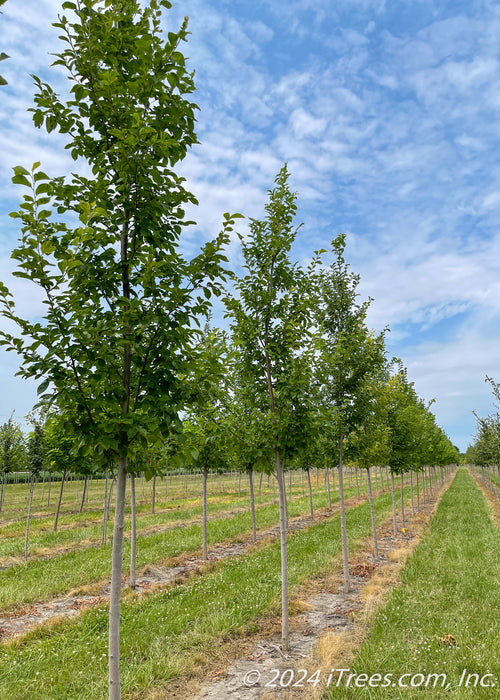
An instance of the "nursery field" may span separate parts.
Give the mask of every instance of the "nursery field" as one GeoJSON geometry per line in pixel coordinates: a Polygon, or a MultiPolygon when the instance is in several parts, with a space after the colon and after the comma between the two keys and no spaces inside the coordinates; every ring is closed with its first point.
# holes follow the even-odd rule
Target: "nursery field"
{"type": "MultiPolygon", "coordinates": [[[[219,682],[213,697],[225,698],[225,668],[242,655],[252,659],[252,645],[275,634],[279,627],[280,559],[277,497],[270,479],[256,480],[257,542],[253,542],[248,487],[245,479],[233,474],[209,478],[208,525],[209,562],[201,560],[201,477],[193,475],[157,479],[152,510],[153,484],[137,480],[137,589],[132,592],[124,575],[122,614],[122,692],[124,698],[194,698],[204,678],[219,682]]],[[[498,663],[499,537],[484,497],[467,471],[461,469],[450,487],[452,475],[434,471],[431,489],[426,482],[424,506],[421,474],[419,484],[406,478],[403,494],[406,520],[401,520],[399,481],[397,477],[397,538],[393,535],[392,500],[387,473],[379,473],[373,481],[376,519],[382,550],[380,559],[370,558],[371,520],[363,472],[346,474],[347,526],[353,570],[373,571],[390,559],[390,549],[413,544],[419,522],[423,527],[444,492],[431,526],[407,563],[400,586],[377,616],[371,633],[372,620],[364,620],[366,640],[350,667],[360,674],[426,672],[437,669],[450,672],[450,684],[456,684],[458,671],[499,675],[498,663]]],[[[105,487],[102,480],[89,483],[83,500],[83,482],[72,482],[65,487],[57,531],[53,531],[56,483],[48,506],[46,485],[35,490],[28,559],[24,563],[26,484],[9,484],[5,494],[0,543],[0,698],[107,698],[107,597],[109,593],[111,525],[104,545],[102,509],[105,487]]],[[[315,518],[311,519],[307,479],[302,471],[287,474],[289,531],[288,537],[292,627],[299,625],[305,609],[304,596],[310,588],[330,590],[340,582],[341,549],[337,486],[330,474],[330,496],[322,472],[313,471],[311,484],[315,518]]],[[[308,686],[306,695],[297,687],[289,697],[310,697],[321,692],[337,697],[404,697],[409,690],[329,688],[308,686]]],[[[241,679],[241,699],[284,694],[261,687],[245,688],[241,679]]],[[[364,618],[360,611],[358,621],[349,612],[341,621],[356,625],[364,618]]],[[[473,691],[480,697],[490,697],[491,688],[473,691]]],[[[124,547],[124,568],[127,572],[129,546],[124,547]]],[[[329,634],[330,624],[317,634],[329,634]]]]}

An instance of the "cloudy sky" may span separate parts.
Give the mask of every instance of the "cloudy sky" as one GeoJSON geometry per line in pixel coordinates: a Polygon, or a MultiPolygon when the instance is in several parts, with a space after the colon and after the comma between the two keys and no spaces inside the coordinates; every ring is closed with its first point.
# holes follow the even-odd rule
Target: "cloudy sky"
{"type": "MultiPolygon", "coordinates": [[[[389,325],[388,352],[402,358],[420,397],[437,400],[432,409],[454,443],[465,450],[475,428],[472,410],[485,414],[494,409],[484,374],[500,379],[500,49],[500,4],[490,0],[186,0],[175,3],[165,19],[168,30],[176,28],[184,15],[189,15],[191,35],[183,50],[196,73],[199,141],[181,168],[200,203],[196,214],[201,238],[218,231],[224,211],[261,217],[266,194],[283,162],[287,161],[299,199],[298,221],[303,222],[295,252],[305,262],[313,250],[326,246],[340,231],[347,234],[347,258],[361,278],[360,295],[373,297],[368,323],[377,330],[389,325]]],[[[42,309],[36,291],[9,276],[13,268],[9,256],[18,236],[15,223],[7,214],[15,208],[21,193],[10,182],[11,166],[41,160],[43,169],[56,176],[75,166],[68,162],[61,137],[36,131],[26,110],[32,105],[32,72],[58,86],[66,85],[62,72],[49,68],[52,53],[61,49],[52,26],[61,3],[56,0],[8,0],[0,20],[1,49],[11,56],[0,68],[10,85],[0,90],[0,277],[17,296],[19,311],[34,315],[42,309]]],[[[5,420],[14,408],[20,421],[34,403],[35,387],[15,377],[17,357],[0,353],[0,420],[5,420]]],[[[233,248],[230,254],[237,265],[239,252],[233,248]]]]}

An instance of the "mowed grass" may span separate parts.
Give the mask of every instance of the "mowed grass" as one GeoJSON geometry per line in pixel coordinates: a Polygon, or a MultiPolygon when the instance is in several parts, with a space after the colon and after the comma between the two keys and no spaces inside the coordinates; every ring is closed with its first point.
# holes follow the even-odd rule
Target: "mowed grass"
{"type": "MultiPolygon", "coordinates": [[[[490,507],[468,471],[462,467],[457,474],[452,485],[442,498],[427,535],[410,558],[403,572],[401,587],[393,591],[387,604],[377,615],[372,631],[351,665],[350,672],[371,677],[375,674],[392,674],[389,687],[369,688],[366,679],[355,687],[342,686],[326,692],[325,698],[347,700],[351,698],[495,698],[500,697],[500,529],[493,523],[490,507]],[[399,688],[399,679],[404,674],[410,674],[401,681],[410,686],[413,679],[414,688],[399,688]],[[426,688],[427,674],[446,674],[430,680],[426,688]]],[[[385,682],[373,680],[372,684],[385,682]]]]}
{"type": "MultiPolygon", "coordinates": [[[[30,527],[29,550],[30,558],[39,554],[48,555],[47,549],[61,547],[72,547],[76,548],[94,543],[99,544],[102,539],[102,514],[83,514],[66,515],[60,519],[59,528],[55,533],[52,528],[52,518],[49,526],[45,519],[34,523],[34,527],[30,527]]],[[[183,525],[187,520],[201,520],[202,510],[199,499],[191,499],[181,502],[176,501],[167,505],[159,504],[152,515],[150,505],[139,508],[137,514],[137,530],[138,534],[145,530],[165,526],[183,525]]],[[[16,523],[6,527],[0,534],[0,562],[4,565],[11,563],[8,558],[20,557],[24,552],[25,523],[16,523]]],[[[233,495],[223,497],[212,496],[207,499],[209,517],[223,516],[228,511],[248,509],[250,505],[250,499],[233,495]]],[[[256,508],[271,504],[270,495],[255,497],[256,508]]],[[[321,492],[313,496],[316,507],[325,506],[327,497],[321,492]]],[[[107,525],[107,535],[111,537],[113,529],[113,510],[107,525]]],[[[130,517],[125,520],[125,532],[130,532],[130,517]]]]}
{"type": "MultiPolygon", "coordinates": [[[[229,636],[245,634],[255,628],[256,619],[271,611],[280,614],[280,549],[278,541],[245,556],[216,565],[213,570],[185,585],[167,589],[148,598],[122,604],[122,677],[124,697],[141,697],[153,687],[168,698],[168,681],[182,673],[190,672],[212,653],[215,646],[229,636]]],[[[107,610],[90,610],[77,621],[67,621],[45,629],[37,629],[26,638],[0,649],[0,696],[10,700],[76,698],[81,700],[107,697],[107,610]]],[[[315,577],[340,565],[340,525],[338,516],[289,536],[289,579],[292,592],[306,579],[315,577]]],[[[347,511],[347,525],[351,546],[371,533],[369,505],[364,503],[347,511]]],[[[378,523],[387,517],[391,508],[391,494],[385,494],[376,499],[376,515],[378,523]]]]}
{"type": "MultiPolygon", "coordinates": [[[[37,559],[0,570],[0,610],[44,600],[67,592],[73,589],[104,580],[110,576],[111,542],[103,546],[74,550],[46,559],[37,559]]],[[[202,547],[202,528],[199,523],[184,527],[137,537],[137,568],[149,564],[168,563],[173,558],[186,553],[194,553],[202,547]]],[[[207,537],[209,546],[249,536],[251,532],[251,514],[247,511],[228,518],[209,521],[207,529],[207,537]]],[[[257,512],[258,528],[266,528],[276,525],[278,521],[278,505],[261,506],[257,512]]],[[[288,502],[288,512],[290,519],[309,513],[308,497],[301,497],[288,502]]],[[[328,503],[325,492],[315,496],[315,507],[324,507],[328,503]]],[[[125,571],[130,551],[130,543],[128,539],[124,544],[125,571]]],[[[354,488],[346,491],[346,496],[354,495],[354,488]]],[[[332,499],[339,498],[337,493],[332,499]]]]}

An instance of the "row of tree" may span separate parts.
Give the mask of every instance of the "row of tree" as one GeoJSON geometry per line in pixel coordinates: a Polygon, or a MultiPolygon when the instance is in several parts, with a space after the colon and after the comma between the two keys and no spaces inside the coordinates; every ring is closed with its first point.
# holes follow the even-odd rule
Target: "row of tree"
{"type": "MultiPolygon", "coordinates": [[[[499,496],[500,476],[500,414],[497,404],[497,409],[491,414],[485,417],[481,417],[476,414],[476,431],[473,443],[469,445],[466,454],[467,463],[481,467],[483,479],[485,479],[495,493],[499,496]]],[[[500,401],[500,384],[495,381],[490,377],[486,377],[486,381],[491,385],[493,395],[496,401],[500,401]]]]}
{"type": "Polygon", "coordinates": [[[56,418],[61,461],[93,458],[105,469],[114,463],[116,488],[109,623],[109,690],[111,699],[120,698],[119,637],[125,493],[128,473],[157,472],[157,450],[167,450],[171,457],[201,464],[204,475],[223,457],[220,445],[230,439],[238,460],[250,473],[256,465],[273,473],[278,483],[281,543],[283,648],[288,648],[287,511],[284,473],[288,466],[323,464],[338,467],[345,586],[350,588],[343,488],[343,464],[350,450],[364,466],[386,462],[395,474],[426,463],[454,461],[457,454],[413,389],[402,366],[387,361],[384,342],[385,331],[376,334],[365,325],[369,302],[358,302],[358,279],[344,260],[345,236],[332,241],[332,264],[323,263],[324,250],[315,252],[307,268],[292,260],[291,251],[299,228],[294,224],[296,201],[285,165],[277,175],[261,220],[250,220],[249,233],[240,236],[244,266],[239,277],[230,271],[224,250],[239,215],[224,214],[221,233],[188,259],[182,234],[191,224],[184,210],[197,202],[173,168],[196,142],[196,106],[190,98],[195,86],[179,46],[187,37],[187,22],[162,38],[161,12],[171,4],[166,0],[64,1],[64,14],[56,24],[66,44],[54,63],[66,70],[72,86],[66,100],[36,77],[34,125],[65,134],[70,155],[82,166],[70,176],[48,176],[36,162],[31,169],[16,165],[13,181],[26,189],[21,206],[13,215],[19,221],[22,235],[13,256],[17,263],[16,275],[36,283],[44,296],[46,315],[34,320],[20,317],[7,287],[0,283],[0,301],[4,318],[20,332],[1,332],[1,343],[21,356],[21,375],[39,380],[40,401],[56,418]],[[211,312],[213,296],[223,298],[231,333],[200,328],[211,312]]]}

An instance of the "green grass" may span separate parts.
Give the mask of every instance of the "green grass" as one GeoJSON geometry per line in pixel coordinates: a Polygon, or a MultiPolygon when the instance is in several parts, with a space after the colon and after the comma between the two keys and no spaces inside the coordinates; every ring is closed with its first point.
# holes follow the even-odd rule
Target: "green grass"
{"type": "MultiPolygon", "coordinates": [[[[78,548],[81,542],[100,544],[102,535],[102,514],[83,514],[65,515],[60,519],[58,532],[52,531],[52,518],[49,525],[45,519],[34,523],[34,527],[30,527],[29,552],[30,557],[35,556],[41,551],[45,553],[47,548],[62,546],[78,548]]],[[[193,498],[186,501],[181,505],[177,502],[170,504],[166,507],[157,507],[155,514],[151,514],[151,506],[144,506],[137,511],[137,533],[150,528],[179,524],[192,519],[201,519],[202,507],[199,503],[193,506],[193,498]]],[[[25,524],[14,523],[5,527],[0,539],[0,560],[22,555],[24,551],[24,540],[25,524]]],[[[250,504],[249,498],[219,497],[213,496],[207,499],[209,517],[221,515],[228,511],[249,508],[250,504]]],[[[271,503],[268,495],[255,498],[257,508],[271,503]]],[[[323,506],[326,502],[326,497],[322,493],[316,495],[315,500],[323,506]]],[[[107,534],[111,537],[113,526],[112,522],[108,522],[107,534]]],[[[125,532],[130,532],[130,519],[125,521],[125,532]]]]}
{"type": "MultiPolygon", "coordinates": [[[[461,469],[443,498],[432,521],[429,532],[410,558],[403,572],[401,587],[393,591],[387,604],[376,617],[372,631],[351,665],[351,672],[361,674],[391,674],[396,685],[377,689],[340,687],[326,692],[325,699],[438,697],[449,698],[498,698],[500,690],[500,530],[492,521],[490,507],[467,470],[461,469]],[[447,690],[442,689],[440,678],[436,689],[428,687],[402,689],[396,686],[402,674],[446,674],[447,690]],[[469,687],[459,686],[464,668],[467,674],[478,674],[481,679],[488,673],[494,674],[483,682],[496,682],[496,688],[471,687],[475,680],[472,676],[469,687]]],[[[411,682],[408,676],[403,682],[411,682]]]]}
{"type": "MultiPolygon", "coordinates": [[[[44,600],[82,586],[106,579],[110,575],[111,543],[106,545],[74,550],[46,559],[38,559],[15,565],[0,571],[0,610],[7,610],[12,607],[44,600]]],[[[137,567],[157,563],[167,563],[170,558],[186,553],[191,553],[200,549],[202,540],[201,524],[195,524],[185,527],[137,537],[137,567]]],[[[209,546],[233,540],[249,535],[251,531],[251,514],[245,511],[228,518],[208,521],[207,536],[209,546]]],[[[266,528],[278,523],[278,505],[266,505],[258,509],[257,516],[258,528],[266,528]]],[[[289,501],[288,510],[290,519],[309,512],[308,497],[289,501]]],[[[327,497],[324,492],[315,496],[315,507],[326,506],[327,497]]],[[[124,560],[128,561],[130,544],[128,540],[124,544],[124,560]]],[[[352,489],[346,491],[346,497],[354,494],[352,489]]]]}
{"type": "MultiPolygon", "coordinates": [[[[218,564],[213,571],[184,586],[174,587],[137,602],[124,603],[122,607],[122,677],[124,695],[140,697],[148,688],[164,688],[168,698],[168,680],[192,668],[219,643],[230,635],[241,634],[254,626],[257,619],[271,610],[279,613],[280,569],[280,549],[277,541],[246,556],[218,564]]],[[[82,700],[107,697],[107,610],[90,610],[77,621],[66,621],[50,629],[37,629],[24,640],[0,650],[0,696],[10,700],[76,698],[82,700]]],[[[289,536],[289,579],[292,592],[307,579],[320,575],[339,563],[341,547],[339,516],[289,536]]],[[[371,533],[369,505],[365,503],[347,511],[347,525],[351,546],[371,533]]],[[[376,499],[377,522],[387,517],[391,508],[391,494],[385,494],[376,499]]]]}

